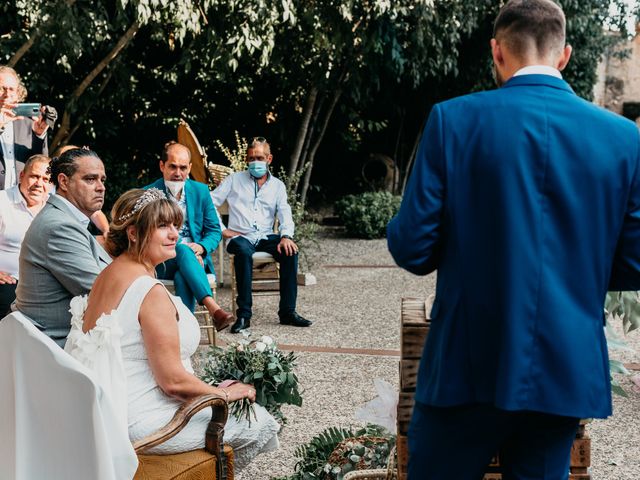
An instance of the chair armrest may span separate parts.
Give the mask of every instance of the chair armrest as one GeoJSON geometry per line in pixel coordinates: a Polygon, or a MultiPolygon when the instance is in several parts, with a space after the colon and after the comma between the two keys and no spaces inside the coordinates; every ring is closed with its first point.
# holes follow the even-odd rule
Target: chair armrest
{"type": "Polygon", "coordinates": [[[216,395],[210,394],[195,397],[186,401],[180,406],[169,423],[155,432],[133,443],[136,454],[140,454],[151,448],[160,444],[171,438],[181,431],[186,425],[192,416],[201,410],[210,406],[212,407],[212,417],[206,432],[205,443],[205,448],[208,452],[214,454],[221,461],[221,444],[222,436],[228,413],[228,408],[225,400],[216,395]]]}

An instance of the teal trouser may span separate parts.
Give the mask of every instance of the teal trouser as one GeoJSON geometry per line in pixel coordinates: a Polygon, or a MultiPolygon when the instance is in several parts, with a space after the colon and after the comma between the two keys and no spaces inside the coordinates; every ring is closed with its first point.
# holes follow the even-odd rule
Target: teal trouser
{"type": "Polygon", "coordinates": [[[176,294],[191,311],[194,312],[196,300],[199,304],[207,296],[213,296],[204,268],[200,264],[194,252],[185,244],[178,244],[176,247],[176,257],[161,264],[156,267],[156,271],[158,278],[163,279],[173,280],[176,294]]]}

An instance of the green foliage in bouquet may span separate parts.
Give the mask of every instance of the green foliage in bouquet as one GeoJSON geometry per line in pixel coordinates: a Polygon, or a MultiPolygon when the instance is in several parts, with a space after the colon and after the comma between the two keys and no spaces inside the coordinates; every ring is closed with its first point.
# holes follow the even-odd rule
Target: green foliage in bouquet
{"type": "Polygon", "coordinates": [[[367,469],[386,468],[391,450],[395,444],[396,437],[378,425],[369,424],[361,429],[353,429],[329,427],[311,439],[309,443],[299,446],[296,450],[294,456],[299,459],[295,467],[295,473],[286,477],[273,478],[272,480],[341,480],[348,471],[367,469]]]}
{"type": "MultiPolygon", "coordinates": [[[[299,389],[298,379],[293,370],[296,364],[296,356],[293,352],[285,353],[278,349],[273,339],[264,335],[260,340],[254,341],[242,340],[237,343],[233,343],[224,348],[214,346],[207,352],[203,367],[202,380],[209,384],[214,385],[229,379],[236,380],[253,385],[256,390],[256,403],[263,406],[282,424],[286,424],[286,418],[280,409],[282,404],[302,405],[302,399],[299,389]]],[[[252,404],[246,399],[230,403],[230,412],[239,419],[245,418],[251,423],[251,417],[255,417],[252,404]]]]}
{"type": "Polygon", "coordinates": [[[370,239],[377,238],[383,238],[386,234],[386,226],[392,218],[399,210],[401,202],[401,197],[390,193],[381,191],[379,192],[368,192],[357,195],[347,195],[336,203],[334,209],[336,214],[344,224],[348,234],[360,238],[370,239]]]}
{"type": "MultiPolygon", "coordinates": [[[[638,292],[628,291],[623,292],[608,292],[605,301],[605,306],[607,342],[611,349],[628,349],[626,343],[613,331],[612,324],[614,320],[622,320],[622,328],[625,335],[634,330],[640,327],[640,296],[638,292]]],[[[619,383],[613,376],[614,373],[619,373],[627,375],[631,373],[624,366],[624,364],[618,360],[610,359],[610,364],[611,384],[613,392],[622,396],[627,397],[627,393],[619,383]]]]}

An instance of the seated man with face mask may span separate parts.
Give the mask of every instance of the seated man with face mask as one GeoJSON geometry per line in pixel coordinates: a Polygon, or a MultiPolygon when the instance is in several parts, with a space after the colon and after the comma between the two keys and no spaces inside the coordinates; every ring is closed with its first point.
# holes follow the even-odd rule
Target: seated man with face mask
{"type": "Polygon", "coordinates": [[[256,252],[266,252],[272,255],[280,265],[280,303],[278,312],[281,324],[307,328],[313,323],[296,313],[298,248],[293,240],[294,226],[291,207],[288,203],[286,188],[283,182],[271,175],[268,168],[272,160],[269,143],[263,137],[256,137],[248,144],[246,159],[249,171],[237,172],[228,176],[210,195],[217,209],[226,201],[229,207],[228,229],[223,226],[222,236],[228,240],[227,251],[234,256],[234,265],[238,290],[236,320],[231,329],[232,334],[250,327],[252,300],[251,292],[253,259],[252,255],[256,252]],[[274,234],[273,227],[276,214],[279,222],[279,234],[274,234]]]}
{"type": "Polygon", "coordinates": [[[158,278],[174,281],[176,294],[190,310],[194,310],[196,301],[206,307],[213,319],[217,331],[224,329],[233,322],[233,315],[225,311],[215,302],[207,277],[207,272],[214,273],[214,269],[210,254],[217,246],[221,238],[221,231],[216,212],[211,202],[207,185],[187,179],[191,168],[191,154],[188,148],[173,141],[165,144],[159,165],[163,177],[144,188],[156,188],[164,192],[179,205],[183,212],[184,222],[179,231],[179,243],[176,247],[176,257],[159,265],[156,270],[158,278]]]}

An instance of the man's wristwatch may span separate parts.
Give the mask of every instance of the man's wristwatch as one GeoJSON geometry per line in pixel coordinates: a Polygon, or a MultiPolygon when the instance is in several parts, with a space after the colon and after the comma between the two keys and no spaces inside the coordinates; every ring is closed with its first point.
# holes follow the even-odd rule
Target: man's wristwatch
{"type": "Polygon", "coordinates": [[[285,238],[291,240],[292,240],[292,237],[288,235],[281,235],[281,239],[285,238]]]}

